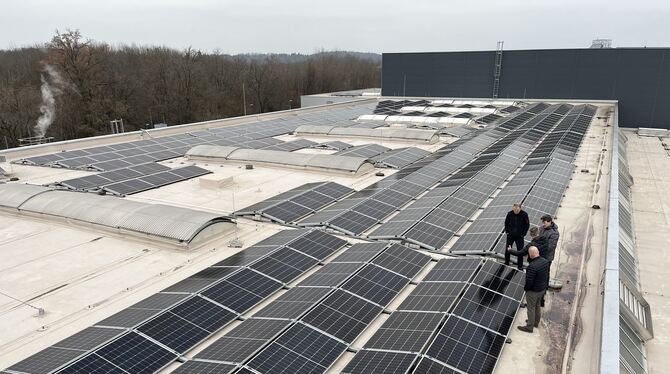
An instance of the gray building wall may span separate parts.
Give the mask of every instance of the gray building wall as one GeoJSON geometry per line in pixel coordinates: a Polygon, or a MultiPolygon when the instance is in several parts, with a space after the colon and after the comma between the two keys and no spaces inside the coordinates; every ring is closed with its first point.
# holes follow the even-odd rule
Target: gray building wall
{"type": "MultiPolygon", "coordinates": [[[[619,99],[619,124],[628,127],[645,127],[670,128],[670,48],[614,48],[608,49],[516,50],[503,51],[499,98],[570,99],[619,99]]],[[[407,53],[384,53],[382,59],[382,96],[393,96],[479,97],[484,98],[492,96],[495,51],[479,51],[475,52],[407,53]]]]}

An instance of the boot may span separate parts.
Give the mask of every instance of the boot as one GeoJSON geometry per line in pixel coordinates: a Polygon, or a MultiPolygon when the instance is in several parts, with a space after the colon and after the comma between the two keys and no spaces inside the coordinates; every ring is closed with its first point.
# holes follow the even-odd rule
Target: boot
{"type": "MultiPolygon", "coordinates": [[[[539,328],[539,323],[537,323],[535,324],[534,325],[535,328],[539,328]]],[[[528,319],[526,319],[525,322],[528,326],[528,319]]]]}
{"type": "Polygon", "coordinates": [[[531,326],[518,326],[517,328],[522,331],[529,333],[533,333],[533,327],[531,326]]]}

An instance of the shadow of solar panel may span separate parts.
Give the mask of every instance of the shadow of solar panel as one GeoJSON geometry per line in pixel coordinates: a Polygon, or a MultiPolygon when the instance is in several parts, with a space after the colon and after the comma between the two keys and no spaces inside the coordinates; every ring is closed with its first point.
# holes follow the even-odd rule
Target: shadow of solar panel
{"type": "Polygon", "coordinates": [[[241,363],[251,356],[274,338],[293,322],[285,320],[257,319],[252,318],[244,321],[239,325],[217,340],[195,356],[198,359],[219,361],[241,363]]]}
{"type": "Polygon", "coordinates": [[[452,306],[459,296],[466,284],[463,282],[421,282],[407,297],[397,309],[398,310],[430,311],[435,312],[446,312],[450,310],[452,306]]]}
{"type": "Polygon", "coordinates": [[[117,366],[112,364],[95,354],[91,354],[56,372],[59,374],[64,374],[95,373],[116,373],[121,374],[126,372],[117,366]]]}
{"type": "Polygon", "coordinates": [[[9,370],[21,373],[29,373],[44,374],[49,373],[85,353],[85,351],[59,348],[49,347],[15,364],[8,368],[9,370]]]}
{"type": "Polygon", "coordinates": [[[349,374],[404,374],[408,372],[414,362],[418,357],[418,355],[409,353],[388,352],[369,350],[365,349],[358,352],[347,366],[343,369],[342,373],[349,374]]]}
{"type": "Polygon", "coordinates": [[[324,297],[332,291],[328,288],[297,287],[291,289],[253,315],[256,317],[275,318],[290,319],[295,319],[302,315],[324,297]]]}
{"type": "Polygon", "coordinates": [[[316,265],[318,261],[299,252],[293,250],[287,247],[285,247],[278,250],[267,257],[261,259],[249,267],[268,276],[278,280],[284,283],[288,283],[301,275],[308,269],[316,265]]]}
{"type": "Polygon", "coordinates": [[[342,286],[342,288],[371,301],[383,306],[387,305],[409,282],[408,278],[402,276],[382,268],[372,265],[368,265],[359,272],[342,286]]]}
{"type": "Polygon", "coordinates": [[[480,270],[476,275],[473,281],[474,284],[478,285],[509,297],[515,300],[521,300],[524,292],[524,273],[513,268],[494,261],[486,261],[480,270]]]}
{"type": "Polygon", "coordinates": [[[449,365],[467,373],[473,373],[477,374],[492,373],[505,341],[505,337],[452,315],[448,317],[447,321],[427,351],[427,355],[449,365]]]}
{"type": "Polygon", "coordinates": [[[471,285],[457,304],[452,314],[456,315],[497,332],[502,335],[507,335],[512,324],[520,303],[520,301],[514,300],[497,293],[481,287],[471,285]]]}
{"type": "Polygon", "coordinates": [[[417,275],[431,260],[431,257],[401,245],[397,244],[393,244],[380,255],[371,262],[375,264],[400,274],[410,279],[417,275]]]}
{"type": "Polygon", "coordinates": [[[468,258],[459,259],[456,258],[452,259],[441,259],[426,276],[422,281],[425,282],[467,281],[470,280],[475,272],[482,263],[482,259],[468,258]]]}
{"type": "Polygon", "coordinates": [[[134,332],[129,333],[97,350],[94,353],[111,363],[130,373],[152,373],[161,369],[176,359],[176,355],[134,332]]]}
{"type": "Polygon", "coordinates": [[[341,290],[337,290],[327,297],[312,310],[302,318],[302,321],[309,324],[346,342],[351,343],[368,325],[383,309],[376,305],[341,290]]]}
{"type": "Polygon", "coordinates": [[[396,310],[389,318],[377,331],[365,345],[366,348],[377,349],[381,349],[395,351],[420,353],[438,327],[444,316],[443,313],[402,312],[396,310]]]}
{"type": "Polygon", "coordinates": [[[326,371],[346,349],[346,345],[315,330],[303,324],[296,324],[290,328],[274,342],[263,350],[250,361],[247,366],[260,372],[270,373],[321,373],[326,371]]]}
{"type": "Polygon", "coordinates": [[[195,293],[220,280],[240,269],[240,267],[231,267],[213,267],[207,268],[163,290],[165,292],[182,292],[195,293]]]}
{"type": "Polygon", "coordinates": [[[236,365],[225,364],[219,363],[205,362],[195,361],[189,360],[181,365],[175,370],[171,373],[178,374],[219,374],[232,373],[236,369],[236,365]]]}
{"type": "Polygon", "coordinates": [[[62,348],[84,350],[90,350],[122,334],[124,331],[119,329],[115,329],[96,327],[89,327],[53,345],[53,347],[62,348]]]}

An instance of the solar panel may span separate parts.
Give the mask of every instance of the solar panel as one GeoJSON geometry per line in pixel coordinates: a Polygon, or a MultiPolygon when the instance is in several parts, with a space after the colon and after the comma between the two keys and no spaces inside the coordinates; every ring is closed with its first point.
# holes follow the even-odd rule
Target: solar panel
{"type": "Polygon", "coordinates": [[[193,361],[191,360],[186,362],[181,365],[175,370],[170,373],[177,374],[217,374],[232,373],[236,369],[235,365],[217,363],[207,362],[193,361]]]}
{"type": "Polygon", "coordinates": [[[389,318],[376,332],[365,345],[366,348],[405,352],[409,352],[420,353],[438,327],[444,316],[443,314],[439,313],[405,312],[395,311],[389,318]]]}
{"type": "Polygon", "coordinates": [[[343,285],[342,288],[380,305],[386,305],[409,283],[409,279],[382,268],[372,265],[368,265],[343,285]]]}
{"type": "Polygon", "coordinates": [[[169,363],[176,359],[176,355],[134,332],[129,333],[114,341],[95,351],[95,353],[107,361],[130,373],[151,372],[155,372],[166,366],[169,363]]]}
{"type": "Polygon", "coordinates": [[[190,323],[195,325],[211,333],[218,331],[222,327],[237,317],[236,314],[198,296],[195,296],[176,306],[170,309],[170,312],[190,323]]]}
{"type": "Polygon", "coordinates": [[[332,219],[328,222],[330,226],[343,232],[355,235],[359,235],[366,230],[378,222],[379,220],[354,211],[348,211],[332,219]]]}
{"type": "Polygon", "coordinates": [[[451,231],[434,225],[424,221],[420,221],[408,231],[404,235],[408,240],[416,244],[424,246],[430,249],[439,250],[453,234],[451,231]]]}
{"type": "Polygon", "coordinates": [[[482,262],[482,259],[468,258],[466,259],[441,259],[426,276],[422,282],[469,281],[482,262]]]}
{"type": "Polygon", "coordinates": [[[521,300],[524,292],[524,273],[513,268],[494,261],[487,261],[476,275],[473,281],[474,284],[487,288],[509,297],[515,300],[521,300]]]}
{"type": "Polygon", "coordinates": [[[348,243],[344,240],[317,230],[310,232],[306,235],[288,244],[289,247],[308,255],[321,261],[325,259],[348,243]]]}
{"type": "Polygon", "coordinates": [[[445,365],[434,360],[429,357],[424,357],[419,363],[417,367],[414,372],[418,373],[433,374],[462,374],[463,372],[454,369],[445,365]]]}
{"type": "Polygon", "coordinates": [[[296,319],[312,307],[332,291],[327,288],[297,287],[291,289],[253,315],[256,317],[275,318],[290,319],[296,319]]]}
{"type": "Polygon", "coordinates": [[[280,249],[268,256],[259,260],[249,267],[268,276],[285,283],[290,282],[318,263],[316,259],[310,257],[302,254],[287,247],[280,249]]]}
{"type": "Polygon", "coordinates": [[[368,262],[373,258],[380,252],[389,244],[386,243],[356,243],[348,249],[336,257],[332,262],[368,262]]]}
{"type": "Polygon", "coordinates": [[[122,334],[124,330],[96,327],[89,327],[55,344],[54,347],[61,348],[84,350],[90,350],[122,334]]]}
{"type": "Polygon", "coordinates": [[[369,350],[365,349],[358,352],[347,366],[343,369],[342,373],[347,374],[402,374],[407,373],[418,356],[416,354],[408,353],[392,352],[369,350]]]}
{"type": "Polygon", "coordinates": [[[520,301],[511,299],[502,295],[484,288],[475,285],[471,285],[457,304],[452,313],[463,318],[473,322],[481,326],[486,327],[503,335],[507,335],[512,324],[520,303],[520,301]]]}
{"type": "Polygon", "coordinates": [[[249,269],[242,269],[241,271],[202,292],[202,295],[231,309],[239,313],[245,312],[263,299],[281,288],[282,284],[268,277],[249,269]]]}
{"type": "Polygon", "coordinates": [[[274,342],[253,358],[247,365],[249,367],[260,372],[285,373],[289,374],[298,373],[318,373],[325,372],[332,364],[346,350],[346,345],[303,324],[296,324],[290,328],[274,342]]]}
{"type": "Polygon", "coordinates": [[[341,290],[336,290],[302,318],[302,321],[309,324],[346,342],[351,343],[383,309],[376,305],[341,290]]]}
{"type": "Polygon", "coordinates": [[[265,345],[293,322],[285,320],[261,319],[252,318],[244,321],[214,342],[195,356],[196,359],[241,363],[251,356],[265,345]]]}
{"type": "Polygon", "coordinates": [[[197,326],[187,322],[181,318],[169,312],[167,312],[156,317],[140,326],[137,330],[145,335],[150,337],[179,353],[184,353],[208,336],[209,332],[197,326]]]}
{"type": "Polygon", "coordinates": [[[82,355],[85,351],[60,348],[49,347],[19,362],[8,368],[8,370],[23,373],[48,373],[82,355]]]}
{"type": "Polygon", "coordinates": [[[371,262],[375,264],[402,275],[411,279],[420,272],[423,267],[431,261],[431,257],[398,244],[394,244],[387,249],[379,256],[371,262]]]}
{"type": "Polygon", "coordinates": [[[448,312],[461,293],[466,284],[462,282],[421,282],[407,297],[397,309],[402,310],[426,311],[437,312],[448,312]]]}
{"type": "Polygon", "coordinates": [[[95,373],[126,373],[122,369],[116,366],[95,354],[90,354],[78,360],[74,363],[61,370],[60,370],[55,373],[62,374],[95,373]]]}

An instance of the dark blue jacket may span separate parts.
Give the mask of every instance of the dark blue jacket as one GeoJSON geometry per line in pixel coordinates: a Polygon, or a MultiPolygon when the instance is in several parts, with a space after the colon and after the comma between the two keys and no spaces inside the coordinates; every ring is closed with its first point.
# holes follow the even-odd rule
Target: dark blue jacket
{"type": "Polygon", "coordinates": [[[525,237],[530,227],[530,224],[528,215],[525,211],[521,210],[518,215],[513,212],[515,211],[508,211],[505,221],[505,233],[512,237],[525,237]]]}

